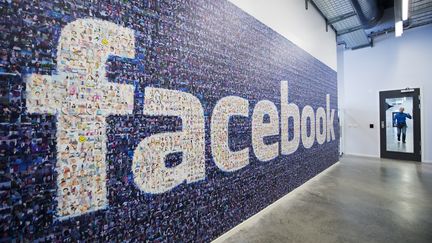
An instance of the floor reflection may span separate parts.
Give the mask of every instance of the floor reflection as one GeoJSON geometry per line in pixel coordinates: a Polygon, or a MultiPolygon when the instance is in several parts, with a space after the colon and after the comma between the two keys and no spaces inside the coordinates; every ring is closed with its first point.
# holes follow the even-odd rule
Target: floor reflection
{"type": "Polygon", "coordinates": [[[412,153],[414,152],[413,139],[413,131],[412,127],[408,127],[407,129],[406,136],[406,143],[402,143],[402,141],[398,141],[397,138],[397,128],[393,127],[388,127],[387,130],[387,151],[402,152],[408,153],[412,153]]]}
{"type": "Polygon", "coordinates": [[[234,243],[241,242],[320,242],[324,243],[353,242],[417,242],[432,243],[432,174],[432,164],[415,162],[348,156],[344,156],[339,163],[325,171],[264,210],[258,215],[252,217],[214,242],[234,243]]]}

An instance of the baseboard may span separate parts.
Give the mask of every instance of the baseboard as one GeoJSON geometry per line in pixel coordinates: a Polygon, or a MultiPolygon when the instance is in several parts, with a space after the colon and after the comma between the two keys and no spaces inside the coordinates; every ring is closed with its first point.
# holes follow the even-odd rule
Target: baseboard
{"type": "Polygon", "coordinates": [[[376,158],[380,158],[380,156],[376,155],[365,154],[351,153],[345,153],[345,155],[357,156],[361,157],[376,158]]]}
{"type": "MultiPolygon", "coordinates": [[[[354,156],[363,157],[379,159],[381,157],[379,156],[367,154],[350,153],[349,153],[345,153],[347,154],[343,154],[349,156],[354,156]]],[[[420,162],[425,163],[432,163],[432,160],[423,160],[420,162]]]]}

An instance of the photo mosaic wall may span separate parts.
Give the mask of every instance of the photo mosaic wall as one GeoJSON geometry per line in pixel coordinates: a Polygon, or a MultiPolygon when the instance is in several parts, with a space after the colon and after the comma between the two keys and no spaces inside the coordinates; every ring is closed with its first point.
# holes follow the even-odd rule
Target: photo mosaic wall
{"type": "Polygon", "coordinates": [[[34,1],[1,1],[0,78],[0,178],[1,210],[0,241],[124,241],[189,241],[208,242],[240,223],[338,161],[338,130],[336,72],[226,0],[178,0],[34,1]]]}

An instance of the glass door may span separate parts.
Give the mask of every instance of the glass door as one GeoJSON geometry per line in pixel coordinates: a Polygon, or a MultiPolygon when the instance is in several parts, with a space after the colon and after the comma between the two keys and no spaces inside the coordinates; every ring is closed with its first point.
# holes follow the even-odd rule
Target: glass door
{"type": "Polygon", "coordinates": [[[386,158],[401,159],[406,160],[421,161],[420,114],[420,89],[405,89],[403,90],[384,91],[380,92],[380,117],[381,151],[381,157],[386,158]]]}

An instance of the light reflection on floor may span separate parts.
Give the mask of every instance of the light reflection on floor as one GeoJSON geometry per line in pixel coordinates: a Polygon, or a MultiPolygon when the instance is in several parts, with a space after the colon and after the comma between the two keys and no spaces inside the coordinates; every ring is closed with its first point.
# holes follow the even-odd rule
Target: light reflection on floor
{"type": "Polygon", "coordinates": [[[432,164],[426,163],[348,156],[344,156],[341,161],[315,177],[265,209],[244,222],[214,241],[216,243],[236,243],[240,242],[257,243],[273,243],[286,242],[307,243],[311,242],[332,243],[359,242],[377,242],[384,243],[405,242],[428,243],[432,242],[432,164]]]}

